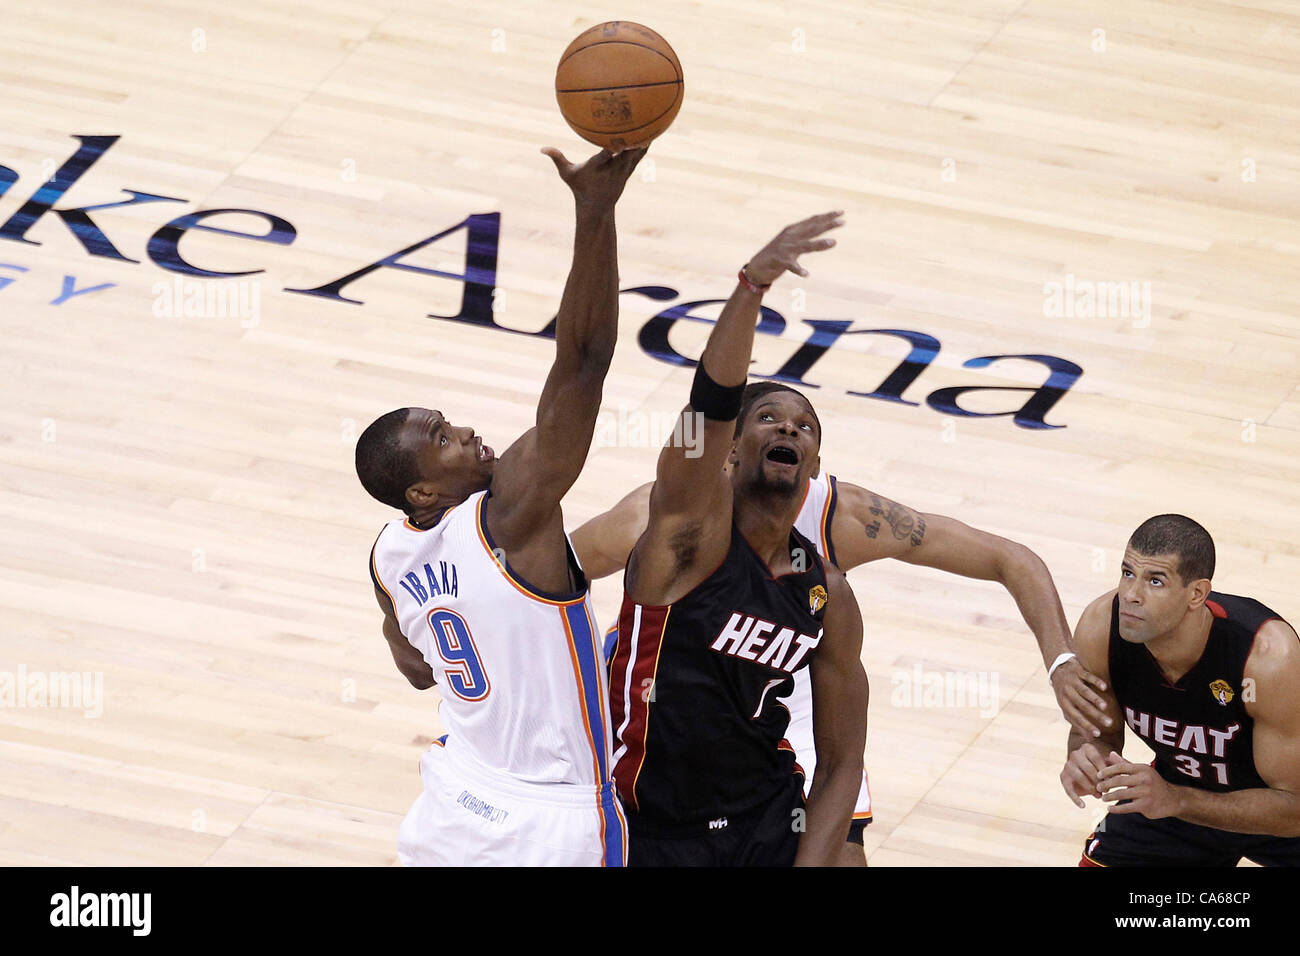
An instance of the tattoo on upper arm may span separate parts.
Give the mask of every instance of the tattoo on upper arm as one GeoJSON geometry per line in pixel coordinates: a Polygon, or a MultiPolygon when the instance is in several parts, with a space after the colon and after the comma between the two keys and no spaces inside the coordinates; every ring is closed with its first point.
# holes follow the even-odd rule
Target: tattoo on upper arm
{"type": "Polygon", "coordinates": [[[869,510],[874,519],[865,526],[867,538],[875,539],[881,531],[882,521],[888,524],[893,535],[898,540],[908,540],[913,547],[919,547],[923,541],[926,529],[926,523],[923,516],[898,503],[870,493],[872,504],[869,510]]]}

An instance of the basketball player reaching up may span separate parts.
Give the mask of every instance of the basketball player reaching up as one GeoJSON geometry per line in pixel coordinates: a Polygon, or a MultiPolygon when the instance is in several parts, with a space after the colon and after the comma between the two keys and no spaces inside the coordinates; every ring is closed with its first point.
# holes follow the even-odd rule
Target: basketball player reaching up
{"type": "Polygon", "coordinates": [[[399,858],[406,865],[623,865],[626,839],[610,776],[605,669],[592,619],[587,583],[568,545],[559,502],[583,468],[618,330],[615,204],[644,150],[597,154],[580,167],[568,163],[557,150],[548,152],[573,194],[576,220],[573,261],[556,320],[556,355],[538,404],[536,424],[497,459],[469,425],[454,426],[440,411],[411,407],[388,413],[366,428],[355,448],[358,477],[371,496],[407,514],[383,527],[371,553],[371,573],[384,619],[383,630],[398,668],[416,688],[442,686],[441,720],[449,733],[421,758],[422,789],[399,829],[399,858]]]}
{"type": "Polygon", "coordinates": [[[1147,519],[1132,535],[1125,551],[1118,588],[1099,597],[1081,614],[1074,640],[1083,664],[1110,681],[1105,697],[1117,727],[1096,743],[1071,731],[1068,757],[1060,778],[1066,792],[1081,808],[1088,794],[1113,804],[1103,823],[1087,840],[1080,866],[1235,866],[1243,856],[1262,865],[1300,865],[1300,642],[1295,631],[1275,613],[1254,599],[1213,592],[1214,544],[1206,529],[1185,516],[1168,514],[1147,519]],[[1157,753],[1153,765],[1139,765],[1121,759],[1125,723],[1157,753]]]}
{"type": "Polygon", "coordinates": [[[688,450],[670,439],[660,453],[647,526],[628,559],[617,644],[611,662],[611,721],[616,728],[615,777],[630,822],[629,866],[832,864],[837,862],[861,779],[868,683],[860,661],[862,620],[847,581],[793,528],[806,480],[818,470],[819,425],[805,401],[783,394],[788,413],[778,419],[737,422],[762,292],[787,270],[806,277],[797,257],[833,245],[822,234],[843,222],[836,212],[786,227],[741,270],[739,282],[710,333],[683,416],[702,416],[703,428],[676,434],[702,434],[702,444],[688,450]],[[776,698],[789,693],[795,671],[809,666],[815,691],[814,727],[820,760],[805,806],[802,781],[784,734],[789,714],[776,698]]]}
{"type": "MultiPolygon", "coordinates": [[[[1067,620],[1048,568],[1035,553],[1023,545],[940,515],[922,513],[821,471],[808,479],[795,527],[816,546],[821,557],[844,571],[887,557],[968,577],[999,582],[1014,599],[1029,629],[1035,635],[1060,706],[1067,719],[1091,737],[1108,724],[1103,702],[1092,685],[1105,686],[1074,659],[1067,620]]],[[[629,494],[608,511],[589,520],[573,533],[572,541],[585,572],[592,581],[623,569],[627,556],[646,527],[651,483],[647,483],[629,494]]],[[[794,691],[784,701],[791,715],[786,735],[804,772],[814,777],[817,759],[812,730],[813,702],[806,669],[796,673],[794,691]]],[[[771,381],[748,384],[743,395],[740,420],[774,421],[785,407],[778,401],[784,392],[800,399],[791,409],[812,408],[804,396],[785,384],[771,381]]],[[[864,776],[843,854],[844,864],[864,865],[863,832],[872,815],[870,792],[864,776]]]]}

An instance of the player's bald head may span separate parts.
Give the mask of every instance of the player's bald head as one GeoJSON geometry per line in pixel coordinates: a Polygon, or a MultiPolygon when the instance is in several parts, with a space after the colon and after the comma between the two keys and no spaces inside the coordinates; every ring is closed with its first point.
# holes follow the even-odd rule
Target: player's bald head
{"type": "Polygon", "coordinates": [[[786,392],[798,397],[805,404],[815,423],[819,442],[822,434],[822,427],[811,402],[799,391],[783,383],[774,381],[747,383],[742,396],[741,406],[736,421],[734,437],[739,437],[753,409],[764,399],[777,392],[786,392]]]}

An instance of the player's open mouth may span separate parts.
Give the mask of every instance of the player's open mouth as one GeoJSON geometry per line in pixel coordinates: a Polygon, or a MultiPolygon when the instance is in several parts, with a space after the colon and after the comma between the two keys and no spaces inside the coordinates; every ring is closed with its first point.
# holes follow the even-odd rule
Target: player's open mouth
{"type": "Polygon", "coordinates": [[[480,437],[478,440],[478,460],[484,462],[494,460],[494,454],[493,449],[489,446],[484,445],[480,437]]]}
{"type": "Polygon", "coordinates": [[[765,457],[767,460],[782,464],[797,466],[799,462],[799,458],[797,452],[788,446],[778,444],[769,449],[765,457]]]}

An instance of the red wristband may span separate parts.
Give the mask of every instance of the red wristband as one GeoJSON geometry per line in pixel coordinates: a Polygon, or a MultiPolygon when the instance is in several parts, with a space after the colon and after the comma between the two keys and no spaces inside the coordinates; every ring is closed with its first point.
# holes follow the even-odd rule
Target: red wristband
{"type": "Polygon", "coordinates": [[[761,295],[770,288],[770,283],[766,285],[759,285],[750,280],[745,272],[745,268],[743,265],[738,273],[738,277],[741,283],[751,292],[757,295],[761,295]]]}

